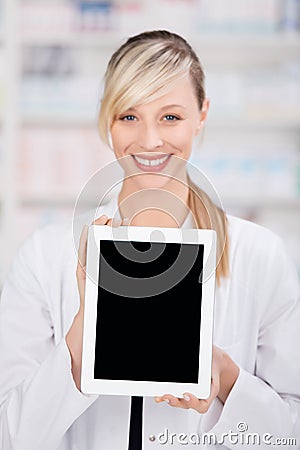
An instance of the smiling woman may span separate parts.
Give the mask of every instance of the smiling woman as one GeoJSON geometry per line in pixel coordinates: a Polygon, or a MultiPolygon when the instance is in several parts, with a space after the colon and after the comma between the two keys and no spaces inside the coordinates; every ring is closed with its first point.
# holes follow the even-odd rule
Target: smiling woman
{"type": "MultiPolygon", "coordinates": [[[[124,112],[115,115],[110,128],[112,146],[116,156],[119,161],[123,160],[121,164],[126,166],[126,174],[119,197],[119,201],[122,205],[122,214],[126,217],[132,218],[133,212],[130,203],[130,195],[139,191],[143,191],[143,196],[140,196],[141,202],[137,201],[139,196],[135,195],[134,203],[135,209],[133,225],[151,223],[163,226],[181,226],[188,211],[183,206],[188,204],[190,190],[186,168],[186,164],[190,157],[194,140],[199,133],[208,108],[208,101],[205,99],[205,113],[199,106],[190,74],[187,74],[176,79],[170,84],[168,92],[149,102],[142,104],[137,99],[137,105],[124,112]],[[149,208],[153,201],[154,189],[163,190],[172,193],[177,205],[170,210],[170,204],[163,201],[163,197],[157,196],[162,200],[157,203],[155,208],[149,208]]],[[[202,206],[202,216],[204,217],[205,210],[202,206]]],[[[165,83],[162,78],[161,83],[165,83]]],[[[193,211],[196,215],[198,211],[193,211]]]]}
{"type": "MultiPolygon", "coordinates": [[[[262,438],[267,435],[282,439],[300,439],[300,361],[299,356],[300,326],[299,278],[280,238],[266,228],[228,214],[212,200],[203,187],[196,184],[189,171],[189,161],[194,140],[202,131],[209,109],[204,87],[204,74],[198,57],[186,40],[174,33],[164,30],[153,30],[132,36],[112,55],[107,68],[99,117],[99,128],[102,139],[111,146],[116,158],[116,166],[124,171],[118,193],[106,203],[99,206],[94,224],[100,226],[127,225],[134,234],[134,225],[162,227],[207,228],[215,230],[217,237],[217,258],[210,396],[204,400],[184,391],[179,399],[168,391],[158,398],[132,399],[116,395],[85,395],[81,390],[82,339],[83,333],[86,272],[86,239],[89,222],[83,229],[78,250],[74,248],[73,223],[50,225],[33,233],[20,248],[3,287],[0,305],[0,448],[4,450],[129,450],[152,450],[162,448],[158,438],[165,432],[173,436],[208,433],[216,438],[215,443],[201,446],[208,449],[235,448],[229,437],[248,429],[260,439],[259,449],[270,448],[262,438]],[[227,436],[226,440],[218,441],[219,436],[227,436]],[[240,422],[246,426],[239,430],[240,422]]],[[[179,336],[190,328],[195,331],[192,318],[182,312],[173,316],[165,311],[153,319],[153,326],[148,329],[149,341],[160,335],[155,331],[167,323],[179,336]]],[[[169,361],[185,373],[186,348],[179,348],[177,353],[163,355],[167,366],[169,361]]],[[[121,336],[115,319],[109,325],[120,341],[126,330],[126,323],[121,336]]],[[[163,442],[165,449],[180,450],[183,442],[163,442]]],[[[185,311],[184,305],[191,293],[187,290],[179,300],[179,311],[185,311]]],[[[139,330],[130,328],[134,344],[139,342],[139,330]]],[[[156,355],[150,353],[150,364],[156,364],[156,355]]],[[[186,448],[194,448],[194,443],[185,441],[186,448]]],[[[138,317],[139,327],[143,329],[143,317],[138,317]]],[[[156,270],[163,269],[157,261],[156,270]]],[[[192,293],[198,300],[198,291],[192,293]]]]}
{"type": "Polygon", "coordinates": [[[139,155],[145,159],[154,161],[152,153],[156,153],[157,159],[160,159],[160,154],[166,154],[165,145],[169,146],[167,156],[175,155],[187,161],[190,156],[194,139],[196,135],[200,133],[201,124],[204,120],[205,113],[199,109],[198,103],[190,77],[187,75],[175,81],[170,86],[170,91],[154,100],[145,104],[137,105],[132,111],[132,108],[123,113],[116,115],[110,128],[113,147],[117,157],[125,156],[130,154],[134,157],[139,155]],[[172,104],[176,100],[178,104],[172,104]],[[136,150],[132,151],[133,145],[136,150]]]}
{"type": "Polygon", "coordinates": [[[190,178],[186,165],[190,157],[195,138],[202,130],[209,108],[209,101],[206,97],[204,83],[205,76],[198,57],[192,48],[182,37],[164,30],[158,30],[131,37],[111,57],[104,78],[104,93],[102,98],[98,124],[101,137],[112,149],[125,171],[125,177],[119,197],[119,205],[122,216],[130,219],[132,225],[140,225],[181,226],[190,211],[198,228],[212,228],[218,231],[217,270],[217,280],[228,275],[228,246],[227,217],[223,210],[212,202],[210,198],[190,178]],[[173,202],[166,202],[160,191],[155,192],[156,188],[172,193],[173,202]],[[153,196],[158,198],[154,209],[153,196]],[[139,195],[132,194],[140,191],[139,195]]]}

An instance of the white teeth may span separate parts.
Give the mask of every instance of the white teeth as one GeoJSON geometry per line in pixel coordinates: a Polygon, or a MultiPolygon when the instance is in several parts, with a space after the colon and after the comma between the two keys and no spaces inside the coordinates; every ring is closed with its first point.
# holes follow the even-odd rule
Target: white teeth
{"type": "Polygon", "coordinates": [[[163,163],[167,160],[168,156],[169,155],[163,156],[165,157],[154,159],[145,159],[140,157],[136,155],[134,155],[134,157],[139,164],[146,166],[157,166],[163,163]]]}

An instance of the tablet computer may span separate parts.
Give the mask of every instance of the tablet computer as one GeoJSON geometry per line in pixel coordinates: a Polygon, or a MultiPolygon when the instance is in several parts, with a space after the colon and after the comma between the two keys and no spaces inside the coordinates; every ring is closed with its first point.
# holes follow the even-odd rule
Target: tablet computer
{"type": "Polygon", "coordinates": [[[81,386],[82,393],[93,394],[159,396],[169,393],[181,398],[184,392],[189,392],[200,398],[206,398],[210,395],[216,252],[216,232],[212,230],[128,226],[112,227],[104,225],[91,225],[88,232],[82,363],[81,386]]]}

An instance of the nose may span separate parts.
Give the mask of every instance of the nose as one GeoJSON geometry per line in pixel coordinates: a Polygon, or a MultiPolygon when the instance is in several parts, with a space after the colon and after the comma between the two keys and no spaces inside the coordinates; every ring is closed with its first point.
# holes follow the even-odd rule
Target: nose
{"type": "Polygon", "coordinates": [[[159,131],[159,126],[155,124],[144,124],[140,131],[139,141],[139,145],[144,149],[148,151],[155,150],[162,146],[163,145],[163,141],[160,130],[159,131]]]}

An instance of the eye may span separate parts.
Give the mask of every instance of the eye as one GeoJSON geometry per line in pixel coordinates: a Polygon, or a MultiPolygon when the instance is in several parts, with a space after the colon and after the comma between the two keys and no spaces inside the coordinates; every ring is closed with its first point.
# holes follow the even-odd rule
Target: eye
{"type": "Polygon", "coordinates": [[[179,120],[179,117],[171,114],[167,114],[169,115],[164,116],[164,119],[167,121],[175,121],[179,120]]]}
{"type": "Polygon", "coordinates": [[[121,116],[119,119],[123,121],[132,121],[136,120],[136,117],[133,115],[124,115],[126,116],[121,116]]]}

